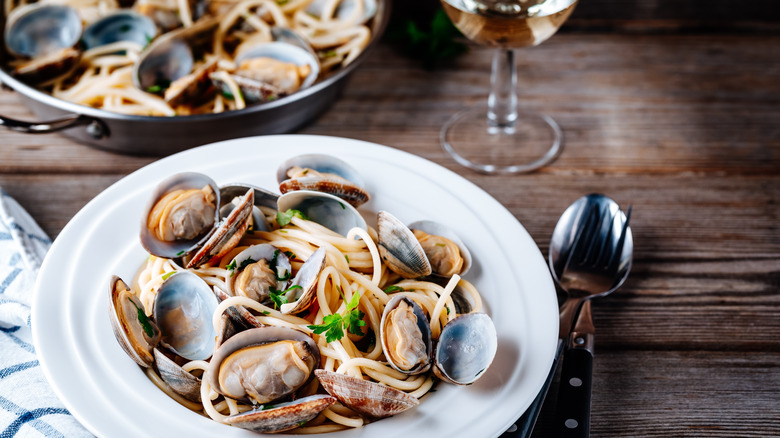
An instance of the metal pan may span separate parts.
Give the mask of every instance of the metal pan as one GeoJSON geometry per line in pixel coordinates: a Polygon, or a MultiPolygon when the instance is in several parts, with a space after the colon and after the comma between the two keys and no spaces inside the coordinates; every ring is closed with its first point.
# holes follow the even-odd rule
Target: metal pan
{"type": "MultiPolygon", "coordinates": [[[[275,101],[253,106],[240,110],[214,114],[168,117],[136,116],[119,114],[76,104],[59,99],[25,84],[10,76],[8,72],[0,67],[0,82],[18,92],[21,100],[42,122],[19,121],[0,115],[0,125],[16,131],[28,133],[42,133],[59,132],[79,142],[98,148],[126,154],[164,156],[200,145],[228,139],[255,135],[288,133],[301,128],[323,113],[340,95],[350,75],[365,59],[386,29],[390,16],[391,0],[379,0],[377,13],[371,24],[372,39],[368,46],[351,64],[312,86],[306,89],[275,101]]],[[[5,65],[5,51],[0,49],[0,64],[5,65]]],[[[3,34],[4,29],[0,28],[0,47],[4,47],[3,34]]],[[[5,25],[5,16],[0,16],[0,27],[5,25]]]]}

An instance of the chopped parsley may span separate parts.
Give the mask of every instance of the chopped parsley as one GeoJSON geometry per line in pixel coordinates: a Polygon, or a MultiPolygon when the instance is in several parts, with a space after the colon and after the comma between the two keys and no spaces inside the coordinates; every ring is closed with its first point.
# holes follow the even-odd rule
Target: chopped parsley
{"type": "Polygon", "coordinates": [[[264,315],[269,315],[270,313],[270,311],[262,311],[261,314],[264,315]]]}
{"type": "Polygon", "coordinates": [[[164,274],[163,273],[162,280],[164,281],[166,280],[177,272],[178,271],[171,271],[164,274]]]}
{"type": "Polygon", "coordinates": [[[293,217],[298,217],[305,220],[311,220],[298,210],[289,209],[285,212],[277,212],[276,216],[276,220],[280,227],[288,225],[291,221],[293,217]]]}
{"type": "Polygon", "coordinates": [[[391,285],[384,289],[384,292],[388,294],[391,293],[401,291],[405,290],[401,287],[396,285],[391,285]]]}
{"type": "Polygon", "coordinates": [[[347,263],[351,263],[350,262],[348,255],[344,254],[344,257],[347,263]]]}
{"type": "Polygon", "coordinates": [[[154,337],[154,329],[151,322],[148,317],[145,313],[143,309],[141,308],[131,299],[130,301],[137,310],[137,316],[138,320],[142,327],[146,335],[150,338],[154,337]]]}
{"type": "Polygon", "coordinates": [[[281,309],[282,304],[288,303],[287,293],[295,289],[302,289],[301,285],[293,285],[288,288],[280,291],[273,286],[269,287],[270,297],[274,304],[274,309],[281,309]]]}
{"type": "Polygon", "coordinates": [[[445,247],[447,246],[443,243],[437,243],[434,245],[441,247],[445,247]]]}
{"type": "Polygon", "coordinates": [[[357,291],[347,305],[344,314],[334,313],[323,318],[323,324],[317,325],[307,325],[315,334],[321,334],[325,333],[327,343],[342,339],[344,337],[344,328],[350,333],[357,335],[363,335],[361,328],[367,324],[363,319],[365,315],[363,312],[357,309],[359,303],[360,295],[357,291]]]}
{"type": "Polygon", "coordinates": [[[175,255],[178,257],[180,257],[184,255],[185,253],[185,251],[183,250],[179,252],[175,255]]]}
{"type": "Polygon", "coordinates": [[[321,58],[325,59],[335,57],[339,54],[334,50],[330,50],[328,51],[322,52],[320,55],[321,58]]]}
{"type": "Polygon", "coordinates": [[[285,253],[288,257],[291,260],[295,259],[297,256],[291,251],[285,251],[285,253]]]}

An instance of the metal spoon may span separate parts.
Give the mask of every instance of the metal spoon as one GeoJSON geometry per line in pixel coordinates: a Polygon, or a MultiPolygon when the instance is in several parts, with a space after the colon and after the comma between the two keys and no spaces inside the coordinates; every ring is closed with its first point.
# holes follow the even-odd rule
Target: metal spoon
{"type": "Polygon", "coordinates": [[[629,224],[630,212],[625,216],[615,201],[601,194],[590,194],[576,200],[562,215],[553,232],[549,253],[549,265],[554,280],[569,296],[560,309],[559,341],[550,373],[537,397],[516,424],[517,429],[503,436],[530,437],[547,392],[555,374],[565,341],[570,333],[584,301],[594,297],[607,295],[621,286],[627,277],[632,264],[633,240],[629,224]]]}

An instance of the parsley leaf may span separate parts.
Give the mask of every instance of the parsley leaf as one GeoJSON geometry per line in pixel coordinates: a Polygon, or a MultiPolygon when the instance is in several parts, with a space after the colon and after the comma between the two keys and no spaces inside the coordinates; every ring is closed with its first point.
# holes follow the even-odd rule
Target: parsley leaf
{"type": "Polygon", "coordinates": [[[387,287],[384,289],[384,292],[388,294],[391,293],[405,290],[401,287],[396,285],[392,285],[387,287]]]}
{"type": "Polygon", "coordinates": [[[302,286],[298,285],[293,285],[288,288],[280,291],[273,286],[269,287],[270,298],[274,303],[274,307],[277,309],[281,309],[282,304],[285,304],[289,302],[288,299],[287,294],[291,291],[295,289],[302,289],[302,286]]]}
{"type": "Polygon", "coordinates": [[[150,338],[154,337],[154,330],[152,325],[148,317],[145,313],[143,309],[141,309],[133,300],[129,300],[137,310],[137,317],[146,335],[150,338]]]}
{"type": "Polygon", "coordinates": [[[288,225],[291,221],[293,217],[298,217],[305,220],[311,220],[298,210],[289,209],[285,212],[277,212],[276,216],[276,220],[280,227],[288,225]]]}
{"type": "Polygon", "coordinates": [[[174,275],[177,271],[171,271],[164,274],[163,273],[162,279],[163,281],[167,280],[170,276],[174,275]]]}
{"type": "Polygon", "coordinates": [[[309,325],[308,327],[316,334],[320,334],[325,333],[326,341],[330,343],[343,338],[345,328],[351,333],[357,335],[363,335],[361,328],[367,324],[363,319],[366,315],[361,311],[356,309],[359,303],[360,293],[355,293],[347,305],[344,314],[334,313],[323,318],[323,323],[319,325],[309,325]]]}

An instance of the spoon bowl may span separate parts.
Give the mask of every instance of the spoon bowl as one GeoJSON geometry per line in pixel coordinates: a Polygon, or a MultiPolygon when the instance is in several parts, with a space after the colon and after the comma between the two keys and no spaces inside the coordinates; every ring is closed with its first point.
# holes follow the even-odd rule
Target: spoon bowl
{"type": "Polygon", "coordinates": [[[630,217],[630,208],[625,215],[617,203],[609,197],[599,194],[590,194],[578,199],[563,213],[554,230],[551,241],[549,255],[549,265],[554,281],[567,292],[568,296],[561,309],[559,338],[564,339],[570,331],[584,301],[594,297],[607,295],[621,286],[629,274],[632,263],[633,241],[631,230],[628,225],[630,217]]]}

